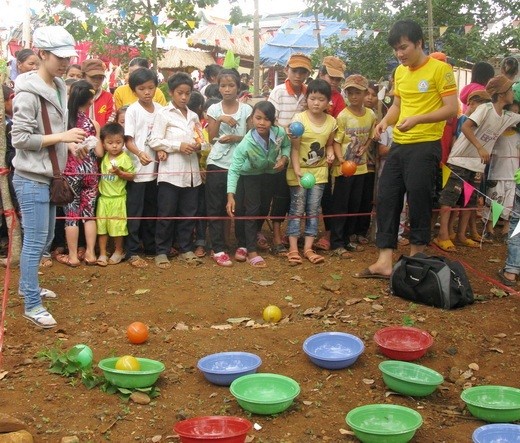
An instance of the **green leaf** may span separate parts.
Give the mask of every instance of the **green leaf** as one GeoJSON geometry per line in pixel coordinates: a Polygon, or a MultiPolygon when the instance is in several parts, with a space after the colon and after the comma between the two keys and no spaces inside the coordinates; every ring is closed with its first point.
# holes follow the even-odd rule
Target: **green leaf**
{"type": "Polygon", "coordinates": [[[367,295],[366,297],[372,300],[376,300],[381,297],[378,295],[367,295]]]}
{"type": "Polygon", "coordinates": [[[330,274],[331,278],[334,280],[338,281],[342,279],[342,276],[338,274],[330,274]]]}

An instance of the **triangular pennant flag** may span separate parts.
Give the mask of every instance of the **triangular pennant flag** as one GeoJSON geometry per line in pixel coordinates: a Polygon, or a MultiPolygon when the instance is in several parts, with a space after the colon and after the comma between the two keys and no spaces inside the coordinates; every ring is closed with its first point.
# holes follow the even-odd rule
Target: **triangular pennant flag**
{"type": "Polygon", "coordinates": [[[492,203],[491,207],[492,211],[492,226],[495,227],[495,226],[498,221],[498,220],[504,209],[504,206],[499,203],[498,202],[493,200],[492,203]]]}
{"type": "Polygon", "coordinates": [[[157,15],[153,15],[152,17],[151,15],[151,18],[154,24],[157,25],[159,24],[159,17],[157,15]]]}
{"type": "Polygon", "coordinates": [[[340,31],[341,35],[345,35],[348,34],[348,29],[346,28],[342,28],[340,31]]]}
{"type": "Polygon", "coordinates": [[[442,188],[444,188],[451,174],[451,169],[444,164],[442,166],[442,188]]]}
{"type": "Polygon", "coordinates": [[[374,31],[373,36],[374,39],[377,37],[380,32],[381,31],[374,31]]]}
{"type": "Polygon", "coordinates": [[[192,20],[190,20],[186,21],[187,24],[190,29],[194,29],[196,24],[196,22],[192,20]]]}
{"type": "Polygon", "coordinates": [[[511,25],[513,28],[517,28],[520,24],[520,20],[516,19],[517,20],[513,20],[513,23],[512,21],[511,25]]]}
{"type": "Polygon", "coordinates": [[[520,223],[517,223],[517,224],[512,234],[511,233],[511,238],[518,234],[519,232],[520,234],[520,223]]]}
{"type": "Polygon", "coordinates": [[[358,30],[356,31],[358,39],[361,35],[362,35],[364,31],[362,30],[358,30]]]}
{"type": "Polygon", "coordinates": [[[464,196],[464,207],[466,207],[471,197],[471,196],[475,190],[475,188],[465,181],[463,182],[464,196]]]}
{"type": "Polygon", "coordinates": [[[448,27],[446,26],[440,26],[439,29],[439,35],[441,36],[447,31],[448,27]]]}
{"type": "Polygon", "coordinates": [[[215,39],[215,46],[219,46],[220,44],[220,39],[215,39]]]}
{"type": "Polygon", "coordinates": [[[468,34],[470,32],[473,27],[473,25],[465,25],[464,28],[465,34],[468,34]]]}
{"type": "Polygon", "coordinates": [[[64,5],[68,7],[72,6],[71,5],[71,0],[64,0],[64,5]]]}
{"type": "Polygon", "coordinates": [[[225,27],[229,33],[230,34],[232,33],[233,27],[232,25],[228,24],[226,25],[225,26],[225,27]]]}

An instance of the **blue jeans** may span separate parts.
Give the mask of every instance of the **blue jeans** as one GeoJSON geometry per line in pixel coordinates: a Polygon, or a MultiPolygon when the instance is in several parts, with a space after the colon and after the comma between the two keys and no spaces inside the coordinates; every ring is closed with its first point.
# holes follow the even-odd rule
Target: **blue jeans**
{"type": "Polygon", "coordinates": [[[290,186],[290,206],[289,215],[292,217],[288,219],[287,235],[293,237],[298,237],[300,234],[300,218],[291,218],[293,217],[306,215],[305,223],[304,236],[309,237],[309,236],[316,237],[318,232],[318,228],[321,200],[326,184],[315,184],[311,189],[306,189],[300,186],[290,186]]]}
{"type": "Polygon", "coordinates": [[[49,185],[24,178],[15,173],[13,180],[14,187],[21,211],[23,234],[23,243],[20,260],[19,292],[24,295],[26,311],[42,305],[38,275],[40,260],[46,246],[51,244],[54,234],[56,206],[50,204],[49,185]]]}
{"type": "Polygon", "coordinates": [[[507,256],[504,271],[513,274],[520,275],[520,234],[511,237],[516,227],[520,221],[519,215],[520,213],[520,185],[516,185],[514,202],[510,220],[509,237],[507,244],[507,256]]]}

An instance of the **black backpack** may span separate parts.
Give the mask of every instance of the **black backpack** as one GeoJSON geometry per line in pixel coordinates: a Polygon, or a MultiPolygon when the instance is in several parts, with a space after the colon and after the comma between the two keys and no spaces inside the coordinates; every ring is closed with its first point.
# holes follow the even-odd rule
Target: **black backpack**
{"type": "Polygon", "coordinates": [[[474,296],[471,286],[464,268],[460,262],[452,260],[439,256],[429,256],[425,254],[419,253],[411,257],[402,255],[395,265],[391,274],[390,285],[393,294],[414,302],[445,309],[459,308],[474,302],[474,296]]]}

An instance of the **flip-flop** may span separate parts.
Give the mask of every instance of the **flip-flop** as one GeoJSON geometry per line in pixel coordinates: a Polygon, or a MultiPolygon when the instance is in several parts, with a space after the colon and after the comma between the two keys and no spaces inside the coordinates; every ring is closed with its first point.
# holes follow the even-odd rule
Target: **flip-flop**
{"type": "Polygon", "coordinates": [[[461,241],[457,239],[457,244],[463,246],[471,248],[480,248],[480,244],[473,240],[469,238],[466,238],[465,241],[461,241]]]}
{"type": "Polygon", "coordinates": [[[502,269],[498,271],[498,276],[500,280],[500,282],[506,286],[511,287],[513,287],[517,285],[517,280],[511,280],[504,276],[504,269],[502,269]]]}
{"type": "Polygon", "coordinates": [[[51,267],[53,266],[53,262],[51,257],[45,256],[40,260],[40,262],[39,266],[45,268],[51,267]]]}
{"type": "Polygon", "coordinates": [[[352,274],[352,277],[356,278],[367,279],[386,279],[386,280],[390,279],[390,275],[386,275],[378,273],[372,272],[368,267],[357,273],[352,274]]]}
{"type": "Polygon", "coordinates": [[[128,263],[132,266],[136,268],[144,268],[148,267],[148,263],[142,258],[137,255],[133,255],[135,256],[131,256],[128,260],[128,263]]]}
{"type": "Polygon", "coordinates": [[[259,255],[256,256],[250,259],[248,257],[247,261],[252,267],[259,268],[265,268],[268,266],[267,265],[264,259],[259,255]]]}
{"type": "Polygon", "coordinates": [[[317,250],[329,251],[330,249],[330,241],[324,237],[319,238],[314,244],[314,248],[317,250]]]}
{"type": "Polygon", "coordinates": [[[319,264],[324,262],[324,257],[318,254],[313,250],[311,249],[307,249],[309,250],[304,251],[304,256],[310,263],[315,264],[319,264]]]}
{"type": "Polygon", "coordinates": [[[96,261],[96,263],[98,266],[105,267],[108,265],[108,261],[107,256],[103,255],[100,255],[96,261]]]}
{"type": "Polygon", "coordinates": [[[163,269],[167,269],[171,268],[171,263],[168,259],[166,255],[167,254],[160,254],[155,257],[155,263],[158,268],[163,269]]]}
{"type": "Polygon", "coordinates": [[[121,254],[113,253],[108,262],[109,265],[114,265],[118,264],[123,260],[124,256],[125,255],[121,254]]]}
{"type": "Polygon", "coordinates": [[[76,263],[72,263],[69,256],[65,254],[61,254],[56,256],[56,261],[58,261],[60,263],[73,268],[79,267],[81,263],[80,262],[76,263]]]}
{"type": "Polygon", "coordinates": [[[454,244],[453,243],[450,239],[446,240],[441,240],[436,237],[432,241],[432,243],[439,247],[442,250],[446,252],[457,252],[457,250],[454,244]]]}

